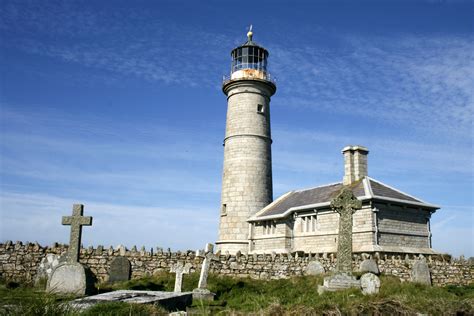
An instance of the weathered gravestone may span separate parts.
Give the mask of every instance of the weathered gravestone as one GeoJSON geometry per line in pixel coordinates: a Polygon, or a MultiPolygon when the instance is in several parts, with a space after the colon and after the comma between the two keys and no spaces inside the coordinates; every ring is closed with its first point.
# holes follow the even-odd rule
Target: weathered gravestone
{"type": "Polygon", "coordinates": [[[377,275],[380,273],[378,266],[375,260],[371,259],[366,259],[362,261],[359,266],[359,272],[369,272],[374,274],[377,275]]]}
{"type": "Polygon", "coordinates": [[[339,213],[339,230],[337,254],[337,259],[336,272],[331,276],[325,278],[323,286],[318,286],[318,293],[321,294],[326,291],[334,291],[346,289],[354,287],[360,288],[360,282],[352,274],[352,229],[353,221],[352,216],[355,211],[361,208],[362,204],[354,195],[351,190],[344,188],[338,195],[337,197],[332,200],[330,205],[333,210],[339,213]]]}
{"type": "Polygon", "coordinates": [[[320,275],[325,273],[325,269],[321,262],[317,261],[312,261],[310,262],[309,262],[304,272],[305,275],[320,275]]]}
{"type": "Polygon", "coordinates": [[[83,265],[79,263],[79,259],[82,230],[82,226],[92,226],[92,217],[84,217],[83,212],[84,206],[80,204],[73,204],[73,216],[63,216],[62,221],[62,225],[71,225],[70,241],[65,263],[59,264],[53,271],[51,277],[48,281],[47,288],[48,291],[56,293],[65,294],[84,295],[91,285],[91,281],[89,277],[89,272],[83,265]]]}
{"type": "Polygon", "coordinates": [[[62,263],[67,261],[66,256],[64,255],[60,255],[49,253],[42,259],[37,269],[37,272],[35,278],[35,284],[37,285],[41,284],[45,279],[46,281],[51,278],[52,273],[57,266],[62,263]]]}
{"type": "Polygon", "coordinates": [[[176,274],[175,281],[174,292],[178,293],[182,292],[182,288],[183,274],[188,274],[192,265],[189,263],[184,264],[180,262],[172,266],[170,272],[174,273],[176,274]]]}
{"type": "Polygon", "coordinates": [[[109,277],[108,282],[110,283],[123,281],[127,281],[130,279],[131,273],[131,263],[126,257],[120,256],[113,259],[110,265],[109,272],[109,277]]]}
{"type": "Polygon", "coordinates": [[[360,280],[361,284],[362,292],[365,295],[369,295],[376,294],[379,292],[380,286],[380,280],[375,274],[369,273],[363,274],[360,280]]]}
{"type": "Polygon", "coordinates": [[[430,271],[428,265],[425,260],[417,260],[413,265],[411,272],[411,281],[414,282],[429,285],[431,285],[431,278],[430,271]]]}
{"type": "Polygon", "coordinates": [[[199,287],[193,290],[193,299],[204,300],[213,300],[215,295],[215,294],[210,292],[207,288],[207,281],[211,260],[215,259],[215,255],[213,253],[213,244],[208,243],[206,246],[205,251],[203,252],[199,250],[195,253],[197,257],[204,257],[204,260],[202,264],[200,276],[198,286],[199,287]]]}

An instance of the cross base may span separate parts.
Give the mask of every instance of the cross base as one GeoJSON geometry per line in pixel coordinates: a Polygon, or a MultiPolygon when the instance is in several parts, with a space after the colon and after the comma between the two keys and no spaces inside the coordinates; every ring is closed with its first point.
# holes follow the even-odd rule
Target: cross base
{"type": "Polygon", "coordinates": [[[210,290],[197,288],[195,289],[194,289],[192,293],[193,295],[193,299],[199,300],[212,301],[213,301],[216,294],[209,291],[210,290]]]}

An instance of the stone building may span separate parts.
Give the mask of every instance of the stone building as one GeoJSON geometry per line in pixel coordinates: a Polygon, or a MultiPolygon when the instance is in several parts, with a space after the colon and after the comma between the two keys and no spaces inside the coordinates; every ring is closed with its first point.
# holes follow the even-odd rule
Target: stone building
{"type": "Polygon", "coordinates": [[[248,31],[248,42],[232,50],[232,67],[231,76],[224,81],[223,90],[227,97],[228,105],[225,137],[224,142],[224,161],[221,200],[219,239],[216,243],[218,248],[222,251],[228,251],[232,253],[248,250],[248,217],[254,214],[273,201],[272,181],[270,114],[270,97],[276,92],[276,87],[267,71],[267,65],[268,51],[252,41],[252,32],[248,31]]]}
{"type": "Polygon", "coordinates": [[[344,186],[350,188],[364,206],[353,215],[353,252],[359,252],[434,253],[431,247],[430,217],[439,208],[389,186],[368,176],[367,148],[360,146],[348,146],[343,149],[344,161],[344,179],[340,182],[313,188],[288,192],[272,202],[272,183],[270,109],[270,99],[277,89],[267,69],[268,51],[254,42],[250,29],[247,42],[231,51],[232,65],[230,77],[224,80],[223,89],[228,101],[225,142],[219,234],[219,239],[216,243],[219,250],[234,253],[238,251],[251,253],[301,251],[317,253],[336,252],[339,221],[339,215],[330,209],[330,202],[344,186]]]}
{"type": "Polygon", "coordinates": [[[353,214],[353,252],[384,252],[433,254],[431,243],[430,216],[439,208],[369,177],[367,173],[367,160],[368,150],[360,146],[348,146],[343,149],[345,171],[343,181],[308,189],[292,191],[283,195],[255,214],[250,216],[247,221],[250,225],[249,242],[249,252],[258,252],[272,251],[279,252],[295,251],[316,252],[336,252],[339,223],[339,215],[330,209],[330,202],[340,191],[343,186],[348,187],[362,203],[362,208],[353,214]]]}

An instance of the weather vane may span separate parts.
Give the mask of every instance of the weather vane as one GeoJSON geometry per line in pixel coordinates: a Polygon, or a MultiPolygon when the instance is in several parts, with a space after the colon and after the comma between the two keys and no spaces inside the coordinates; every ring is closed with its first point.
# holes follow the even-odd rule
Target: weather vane
{"type": "Polygon", "coordinates": [[[253,33],[252,30],[252,23],[249,28],[249,30],[247,34],[249,42],[250,41],[252,40],[253,33]]]}

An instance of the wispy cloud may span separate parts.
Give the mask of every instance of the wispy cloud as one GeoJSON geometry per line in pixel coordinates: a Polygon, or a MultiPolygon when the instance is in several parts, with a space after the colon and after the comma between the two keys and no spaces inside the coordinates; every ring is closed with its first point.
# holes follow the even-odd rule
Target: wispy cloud
{"type": "Polygon", "coordinates": [[[61,225],[61,216],[70,215],[72,203],[85,203],[85,215],[94,217],[93,227],[84,227],[83,240],[84,245],[98,245],[97,241],[106,246],[122,244],[130,247],[135,243],[139,246],[144,245],[148,247],[171,247],[176,250],[184,244],[188,245],[192,249],[202,248],[202,240],[216,240],[217,218],[213,212],[206,208],[198,207],[176,208],[163,208],[159,206],[148,206],[101,203],[93,200],[77,200],[61,198],[55,196],[39,194],[24,194],[5,192],[1,192],[0,206],[1,212],[0,240],[5,241],[7,239],[37,241],[43,244],[50,244],[57,241],[68,243],[68,227],[61,225]],[[202,237],[196,239],[197,234],[202,237]]]}
{"type": "Polygon", "coordinates": [[[433,248],[439,251],[443,251],[447,253],[453,253],[457,255],[463,254],[471,257],[474,252],[474,207],[467,205],[446,205],[442,210],[436,213],[431,222],[431,226],[433,237],[433,248]]]}
{"type": "Polygon", "coordinates": [[[277,105],[309,109],[377,120],[393,126],[428,129],[433,133],[448,133],[466,138],[466,133],[472,131],[472,119],[474,115],[474,60],[472,39],[451,37],[427,38],[422,37],[378,38],[363,39],[356,36],[343,38],[345,49],[332,51],[314,46],[290,49],[277,46],[272,47],[272,66],[279,79],[279,98],[274,100],[277,105]]]}
{"type": "Polygon", "coordinates": [[[131,76],[145,80],[193,86],[201,85],[216,86],[227,65],[228,51],[223,47],[232,47],[232,39],[217,33],[211,33],[197,27],[178,24],[167,18],[157,18],[145,10],[128,10],[117,8],[111,13],[104,10],[92,10],[72,2],[62,1],[38,5],[34,3],[21,6],[10,4],[3,6],[0,11],[0,29],[7,34],[10,30],[21,36],[2,41],[1,46],[18,49],[29,54],[49,57],[67,63],[76,64],[93,69],[108,72],[108,81],[117,76],[124,77],[131,76]],[[201,62],[196,64],[195,54],[199,54],[201,62]],[[221,62],[206,62],[218,58],[221,62]],[[58,42],[55,37],[63,38],[58,42]]]}
{"type": "Polygon", "coordinates": [[[216,206],[220,188],[220,168],[210,168],[220,164],[221,154],[218,138],[203,132],[197,136],[192,130],[188,131],[167,126],[160,127],[130,124],[123,122],[104,122],[101,118],[81,117],[71,117],[67,115],[43,113],[28,114],[5,107],[1,120],[3,128],[0,138],[0,148],[2,155],[0,175],[3,179],[10,179],[1,184],[3,190],[51,190],[66,196],[73,195],[84,198],[90,198],[122,201],[123,196],[130,200],[142,200],[142,205],[161,197],[167,197],[162,201],[162,205],[175,205],[182,203],[179,195],[187,195],[189,201],[194,201],[198,198],[205,202],[216,198],[216,206]]]}
{"type": "Polygon", "coordinates": [[[367,146],[371,152],[369,156],[369,165],[371,160],[384,161],[384,165],[374,164],[377,171],[383,171],[387,173],[397,173],[401,171],[410,172],[416,171],[447,174],[453,172],[472,177],[474,170],[474,162],[471,155],[471,148],[462,144],[451,144],[435,139],[427,140],[423,138],[417,139],[405,139],[394,136],[389,138],[385,135],[369,134],[362,133],[358,134],[347,134],[343,132],[324,132],[307,129],[297,128],[290,129],[283,127],[277,127],[274,131],[274,138],[279,140],[274,147],[279,160],[275,162],[277,168],[294,165],[293,171],[302,170],[310,171],[314,167],[313,171],[329,169],[334,171],[334,164],[341,167],[343,159],[340,150],[348,144],[361,144],[367,146]]]}
{"type": "MultiPolygon", "coordinates": [[[[472,184],[474,165],[472,152],[474,69],[472,37],[441,35],[410,35],[406,33],[383,38],[350,33],[342,36],[323,27],[302,27],[303,32],[284,33],[279,23],[271,24],[265,45],[270,51],[270,69],[277,77],[278,93],[272,100],[272,107],[285,117],[274,122],[273,139],[274,187],[276,193],[337,181],[342,178],[342,147],[349,144],[361,144],[369,147],[369,174],[396,187],[409,188],[406,192],[419,195],[430,202],[447,205],[454,203],[471,203],[468,186],[472,184]]],[[[131,225],[141,228],[161,244],[174,246],[181,237],[184,245],[198,235],[209,241],[214,240],[215,226],[203,233],[191,222],[203,220],[202,227],[217,219],[214,206],[218,201],[222,154],[220,143],[223,131],[173,125],[168,122],[129,122],[125,120],[87,115],[69,115],[58,109],[48,110],[45,104],[27,105],[24,112],[14,104],[0,104],[2,132],[0,137],[2,190],[0,198],[2,213],[2,234],[12,238],[33,240],[40,236],[66,241],[62,236],[47,233],[57,230],[56,221],[78,197],[96,217],[97,225],[84,237],[100,235],[100,240],[111,233],[110,243],[122,243],[131,225]],[[19,238],[19,228],[32,233],[19,238]],[[141,214],[127,222],[131,214],[141,214]]],[[[0,6],[0,48],[16,56],[26,56],[31,65],[22,63],[4,64],[11,72],[36,77],[48,76],[54,82],[79,83],[119,85],[129,80],[138,85],[148,81],[157,85],[213,89],[219,87],[221,75],[228,72],[229,50],[244,39],[230,37],[228,32],[215,27],[212,33],[200,25],[176,21],[157,10],[153,12],[144,9],[88,7],[87,3],[72,1],[23,2],[7,1],[0,6]]],[[[433,224],[436,241],[445,247],[456,226],[472,209],[459,209],[453,214],[450,206],[435,214],[433,224]]],[[[468,240],[470,226],[462,232],[468,240]]]]}

